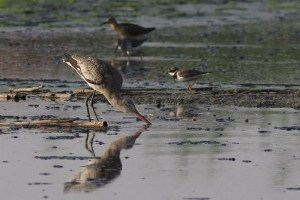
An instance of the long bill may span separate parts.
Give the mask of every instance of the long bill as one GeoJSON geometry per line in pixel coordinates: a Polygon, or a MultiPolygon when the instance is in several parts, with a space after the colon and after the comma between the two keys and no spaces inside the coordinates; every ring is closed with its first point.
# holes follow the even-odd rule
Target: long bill
{"type": "Polygon", "coordinates": [[[147,123],[147,125],[152,125],[150,121],[149,121],[142,115],[138,112],[135,112],[135,114],[137,117],[138,118],[143,121],[147,123]]]}

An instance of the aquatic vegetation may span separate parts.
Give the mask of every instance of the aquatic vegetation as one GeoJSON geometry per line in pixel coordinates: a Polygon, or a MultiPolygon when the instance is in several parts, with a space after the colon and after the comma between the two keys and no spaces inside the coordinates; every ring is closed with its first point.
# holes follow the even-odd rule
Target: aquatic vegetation
{"type": "Polygon", "coordinates": [[[273,10],[279,10],[277,9],[284,10],[299,10],[300,6],[300,4],[298,0],[287,0],[289,1],[281,0],[269,0],[269,8],[273,10]]]}

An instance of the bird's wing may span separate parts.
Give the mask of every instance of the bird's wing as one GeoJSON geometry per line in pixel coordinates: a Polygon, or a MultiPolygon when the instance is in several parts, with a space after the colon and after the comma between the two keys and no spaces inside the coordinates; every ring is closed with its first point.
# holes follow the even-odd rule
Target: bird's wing
{"type": "Polygon", "coordinates": [[[134,46],[134,48],[139,46],[143,44],[147,39],[148,38],[143,38],[145,39],[137,39],[131,40],[132,46],[133,48],[134,46]]]}
{"type": "Polygon", "coordinates": [[[150,32],[151,31],[155,29],[156,28],[145,28],[141,26],[135,24],[127,23],[121,23],[118,25],[121,25],[129,34],[137,36],[135,35],[138,35],[145,34],[150,32]]]}
{"type": "Polygon", "coordinates": [[[184,77],[190,77],[204,75],[210,73],[208,72],[201,72],[197,70],[193,69],[186,69],[188,70],[184,70],[178,71],[178,75],[184,77]]]}
{"type": "Polygon", "coordinates": [[[92,57],[88,57],[74,56],[72,57],[76,62],[77,60],[77,67],[73,67],[77,72],[85,81],[89,83],[98,85],[103,84],[107,85],[111,80],[112,76],[109,64],[101,60],[92,57]]]}

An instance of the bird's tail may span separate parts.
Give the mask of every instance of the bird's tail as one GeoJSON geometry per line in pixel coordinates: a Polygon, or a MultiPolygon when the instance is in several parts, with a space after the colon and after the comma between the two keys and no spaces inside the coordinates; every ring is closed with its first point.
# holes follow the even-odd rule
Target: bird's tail
{"type": "Polygon", "coordinates": [[[150,28],[145,28],[145,31],[148,33],[155,30],[157,28],[153,27],[148,27],[150,28]]]}
{"type": "Polygon", "coordinates": [[[214,71],[203,71],[202,70],[201,75],[206,75],[211,74],[216,72],[214,71]]]}

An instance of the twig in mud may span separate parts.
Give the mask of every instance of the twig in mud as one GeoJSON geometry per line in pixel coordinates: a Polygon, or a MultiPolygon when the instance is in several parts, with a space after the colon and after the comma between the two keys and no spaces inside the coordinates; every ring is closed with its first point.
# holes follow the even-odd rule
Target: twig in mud
{"type": "Polygon", "coordinates": [[[71,94],[69,93],[60,93],[48,92],[46,93],[42,93],[38,95],[40,98],[58,98],[65,99],[69,99],[71,98],[71,94]]]}
{"type": "Polygon", "coordinates": [[[75,121],[79,119],[77,118],[69,118],[65,119],[59,119],[39,120],[30,121],[6,122],[0,122],[0,127],[11,126],[20,126],[39,127],[43,126],[46,127],[52,127],[56,126],[61,127],[73,127],[92,128],[106,128],[108,125],[106,121],[96,121],[92,122],[86,121],[75,121]]]}
{"type": "Polygon", "coordinates": [[[40,85],[40,86],[27,87],[21,88],[13,88],[9,89],[9,92],[32,92],[40,90],[45,86],[40,85]]]}

